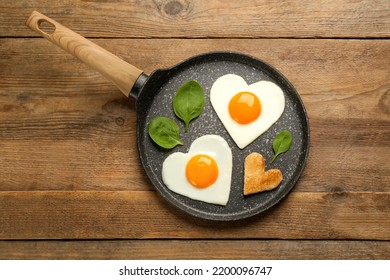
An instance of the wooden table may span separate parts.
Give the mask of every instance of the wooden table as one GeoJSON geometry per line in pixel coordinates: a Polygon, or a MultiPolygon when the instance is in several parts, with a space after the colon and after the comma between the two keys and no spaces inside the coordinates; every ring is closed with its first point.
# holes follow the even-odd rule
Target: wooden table
{"type": "Polygon", "coordinates": [[[390,0],[277,1],[156,0],[140,1],[6,1],[0,2],[0,259],[283,259],[390,259],[390,0]],[[310,154],[305,170],[292,192],[275,207],[255,217],[235,222],[214,222],[198,219],[181,212],[162,199],[149,182],[140,164],[136,144],[136,118],[133,101],[126,99],[115,86],[74,58],[32,32],[24,24],[30,13],[35,9],[53,18],[148,73],[156,69],[171,66],[193,55],[218,50],[243,52],[267,61],[281,71],[296,87],[307,109],[311,131],[310,154]]]}

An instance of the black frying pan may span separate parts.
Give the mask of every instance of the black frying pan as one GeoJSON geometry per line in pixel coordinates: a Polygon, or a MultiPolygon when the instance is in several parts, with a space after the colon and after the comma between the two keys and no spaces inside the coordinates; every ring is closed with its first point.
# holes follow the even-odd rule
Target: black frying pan
{"type": "Polygon", "coordinates": [[[125,95],[136,99],[138,148],[141,161],[147,175],[160,194],[169,202],[180,209],[192,215],[211,220],[236,220],[246,218],[265,211],[277,203],[290,192],[297,181],[303,169],[308,156],[309,140],[309,127],[308,120],[304,106],[297,92],[291,84],[283,75],[270,65],[260,60],[250,56],[238,53],[226,52],[207,53],[192,57],[169,69],[157,70],[148,76],[138,69],[49,18],[37,12],[33,12],[27,21],[27,25],[44,37],[80,59],[112,81],[125,95]],[[243,149],[239,149],[233,141],[218,118],[210,103],[209,96],[209,91],[215,80],[221,76],[230,73],[240,75],[250,84],[262,80],[268,80],[280,85],[285,95],[286,107],[279,120],[268,130],[253,142],[243,149]],[[169,154],[180,151],[187,152],[192,142],[199,137],[208,134],[216,134],[222,136],[228,143],[233,153],[233,168],[231,192],[227,206],[215,205],[193,200],[170,191],[163,183],[161,172],[163,162],[169,154]],[[243,196],[244,158],[252,152],[259,152],[269,162],[273,155],[272,146],[273,139],[278,132],[285,129],[289,129],[293,136],[293,143],[289,151],[279,156],[275,162],[265,168],[279,168],[283,174],[283,180],[280,186],[273,190],[248,196],[243,196]],[[205,107],[203,113],[195,120],[190,123],[190,132],[184,133],[183,124],[175,117],[172,107],[172,99],[174,94],[180,86],[188,80],[196,80],[201,84],[205,92],[205,107]],[[148,124],[155,116],[163,116],[175,119],[181,128],[181,138],[186,144],[167,151],[160,148],[151,140],[148,134],[148,124]],[[41,29],[43,23],[50,25],[53,30],[46,32],[41,29]]]}

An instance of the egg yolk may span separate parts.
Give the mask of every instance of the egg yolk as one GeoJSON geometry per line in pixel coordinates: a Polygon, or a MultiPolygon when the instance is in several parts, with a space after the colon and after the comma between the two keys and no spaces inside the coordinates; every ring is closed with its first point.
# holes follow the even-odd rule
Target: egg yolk
{"type": "Polygon", "coordinates": [[[230,115],[234,120],[240,124],[247,124],[252,122],[258,118],[261,112],[261,104],[259,98],[254,94],[250,92],[240,92],[234,96],[230,101],[229,106],[229,111],[230,115]]]}
{"type": "Polygon", "coordinates": [[[186,166],[186,175],[187,179],[194,187],[199,188],[205,188],[211,185],[217,180],[218,176],[218,166],[215,160],[211,157],[203,154],[199,154],[191,158],[188,162],[186,166]]]}

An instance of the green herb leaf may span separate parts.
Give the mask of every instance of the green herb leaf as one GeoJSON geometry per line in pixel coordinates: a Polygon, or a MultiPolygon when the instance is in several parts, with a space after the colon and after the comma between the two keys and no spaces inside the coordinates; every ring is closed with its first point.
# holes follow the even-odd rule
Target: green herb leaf
{"type": "Polygon", "coordinates": [[[149,135],[154,142],[161,147],[168,149],[170,149],[178,145],[183,145],[184,143],[180,140],[179,135],[180,137],[180,131],[179,127],[176,122],[169,118],[163,117],[155,117],[150,121],[148,129],[149,135]]]}
{"type": "Polygon", "coordinates": [[[287,130],[283,130],[277,134],[273,142],[273,149],[275,154],[271,161],[271,163],[274,161],[277,156],[284,152],[288,151],[292,143],[292,137],[291,133],[287,130]]]}
{"type": "Polygon", "coordinates": [[[204,93],[202,88],[200,84],[194,80],[190,80],[182,85],[177,91],[173,100],[173,105],[174,111],[177,117],[183,120],[185,124],[185,131],[188,131],[190,121],[199,116],[203,112],[204,106],[204,93]]]}

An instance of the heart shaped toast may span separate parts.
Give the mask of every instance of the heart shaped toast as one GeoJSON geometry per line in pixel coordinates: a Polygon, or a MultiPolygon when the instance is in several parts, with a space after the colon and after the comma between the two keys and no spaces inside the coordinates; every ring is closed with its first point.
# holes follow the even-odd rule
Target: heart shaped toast
{"type": "Polygon", "coordinates": [[[245,162],[244,188],[244,195],[248,195],[260,192],[271,190],[275,188],[280,184],[283,179],[283,175],[279,169],[271,169],[265,172],[265,161],[264,157],[260,154],[256,153],[251,153],[246,157],[245,162]]]}

